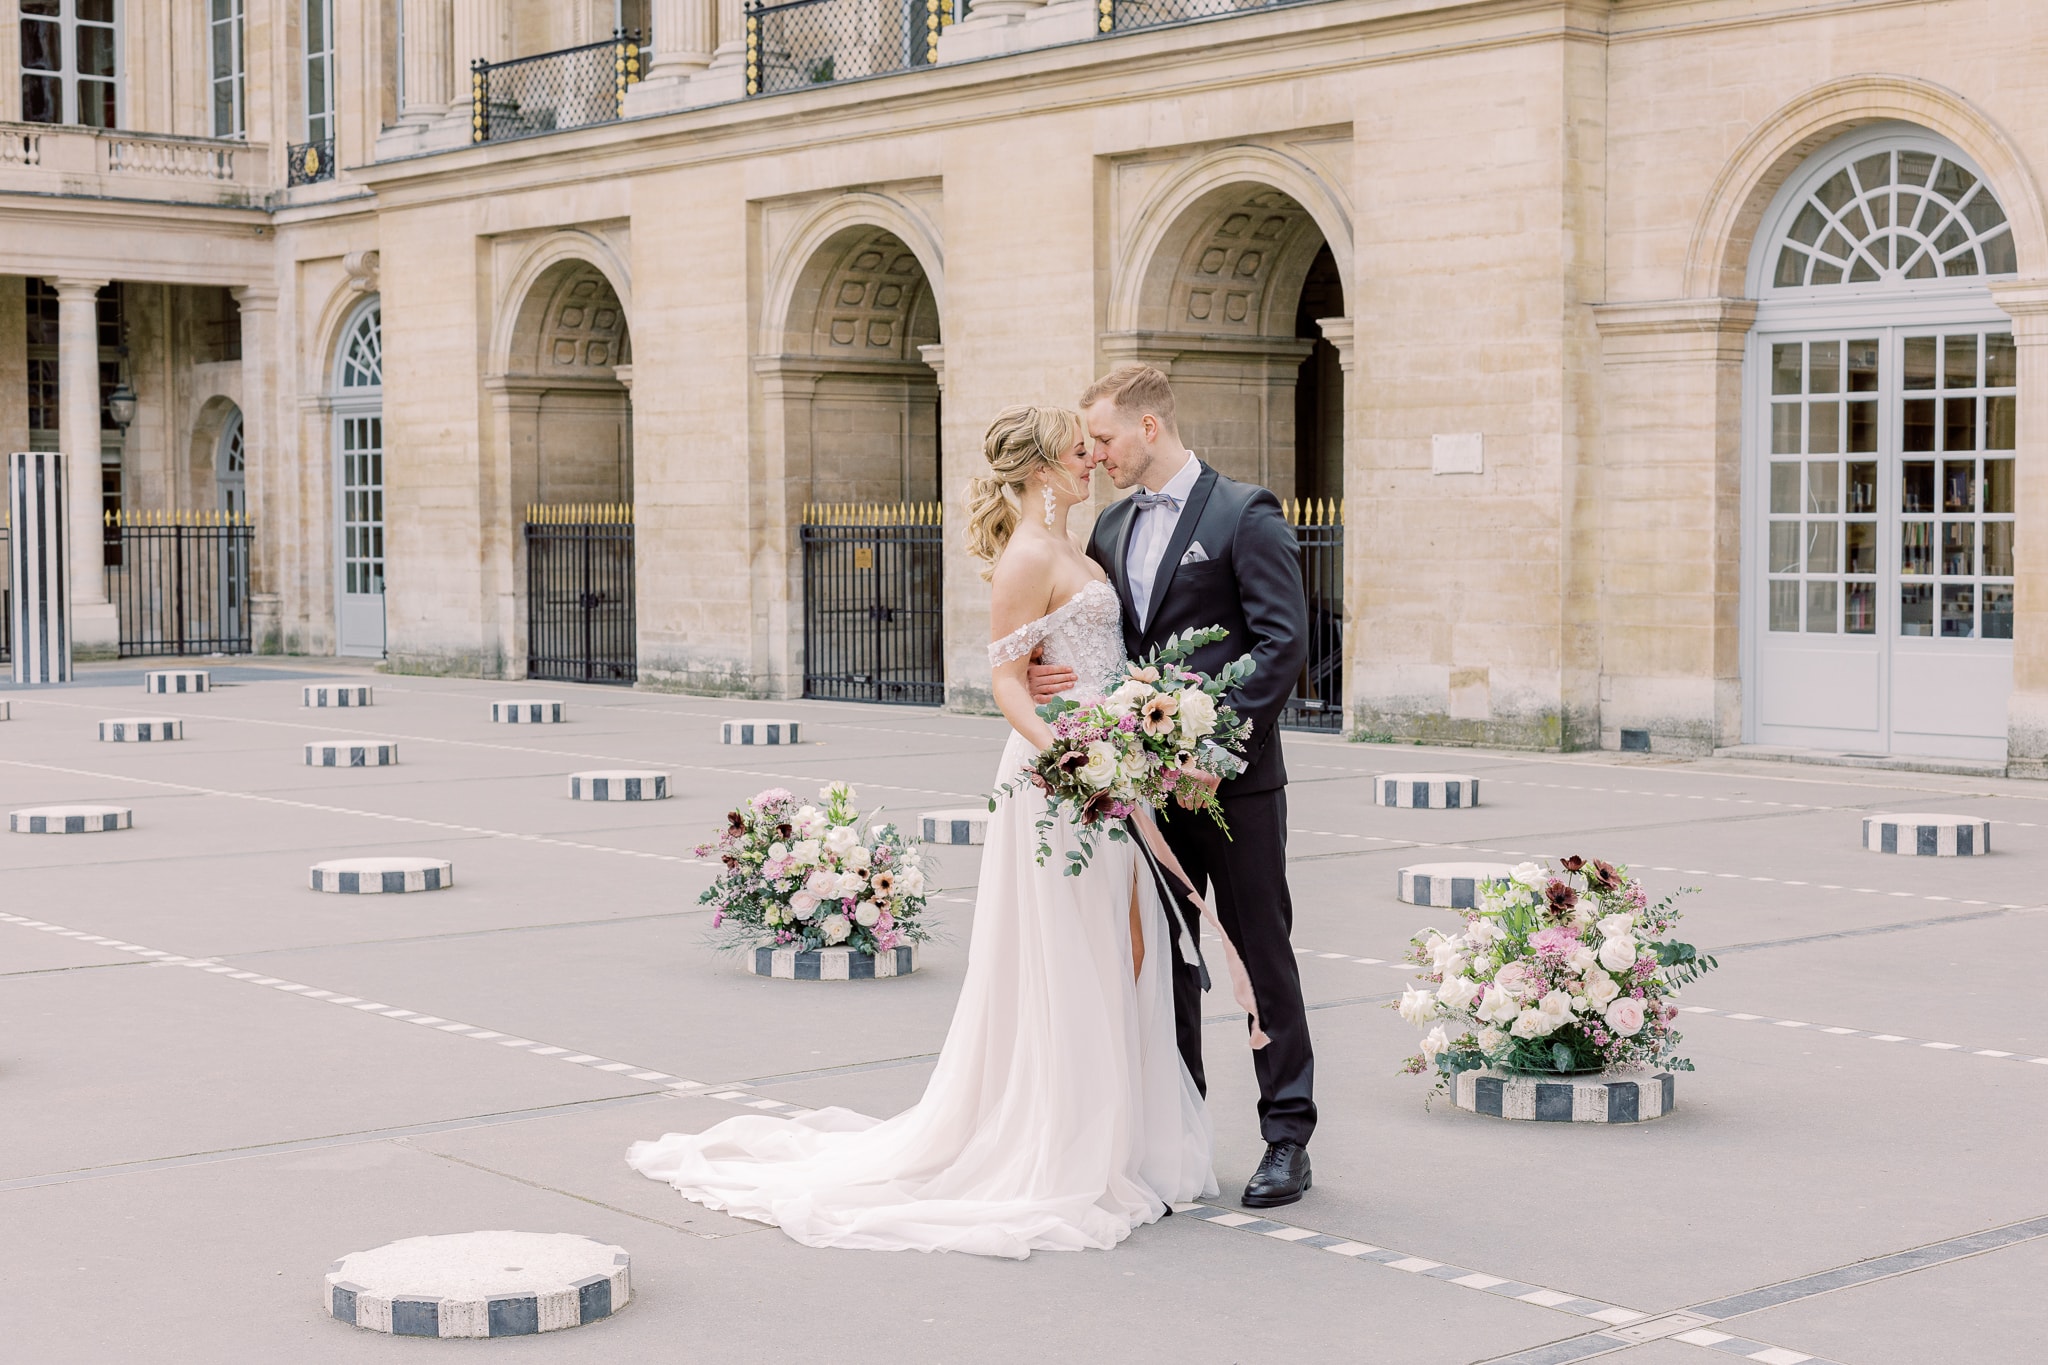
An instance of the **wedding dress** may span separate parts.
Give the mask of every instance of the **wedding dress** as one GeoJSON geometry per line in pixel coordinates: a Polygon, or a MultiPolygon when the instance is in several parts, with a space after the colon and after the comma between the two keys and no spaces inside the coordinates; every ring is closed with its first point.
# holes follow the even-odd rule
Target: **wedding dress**
{"type": "MultiPolygon", "coordinates": [[[[791,1119],[754,1114],[726,1120],[699,1134],[672,1134],[631,1147],[627,1162],[709,1208],[775,1225],[804,1245],[882,1250],[947,1250],[1019,1259],[1036,1250],[1105,1249],[1163,1215],[1168,1205],[1214,1195],[1210,1119],[1176,1048],[1170,975],[1173,949],[1160,899],[1131,842],[1097,838],[1091,868],[1079,877],[1062,875],[1075,830],[1066,820],[1055,825],[1045,866],[1036,864],[1037,830],[1047,803],[1035,787],[1020,782],[990,816],[965,979],[948,1034],[921,1102],[886,1122],[834,1107],[791,1119]],[[1137,886],[1145,951],[1134,980],[1129,908],[1137,886]]],[[[989,647],[992,664],[1010,662],[1042,646],[1044,662],[1069,665],[1084,682],[1073,694],[1100,697],[1099,684],[1123,658],[1118,597],[1109,584],[1096,582],[1051,613],[989,647]]],[[[1013,731],[996,774],[998,785],[1013,780],[1036,751],[1013,731]]]]}

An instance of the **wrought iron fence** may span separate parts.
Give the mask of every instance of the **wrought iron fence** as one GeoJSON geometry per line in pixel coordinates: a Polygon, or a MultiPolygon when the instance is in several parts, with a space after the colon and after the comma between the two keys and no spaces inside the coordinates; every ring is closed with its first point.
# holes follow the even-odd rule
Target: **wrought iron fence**
{"type": "Polygon", "coordinates": [[[943,530],[939,503],[909,503],[894,505],[809,505],[800,529],[804,601],[804,693],[806,697],[936,706],[944,702],[943,637],[943,530]]]}
{"type": "Polygon", "coordinates": [[[477,143],[503,141],[615,121],[622,115],[626,93],[641,77],[640,36],[637,31],[619,30],[608,40],[553,52],[495,62],[475,61],[472,70],[472,142],[477,143]]]}
{"type": "Polygon", "coordinates": [[[1306,2],[1306,0],[1098,0],[1098,28],[1102,33],[1130,31],[1306,2]]]}
{"type": "Polygon", "coordinates": [[[105,574],[106,591],[118,617],[120,656],[125,657],[253,652],[248,587],[255,522],[246,513],[218,511],[128,511],[104,514],[109,553],[105,574]]]}
{"type": "Polygon", "coordinates": [[[529,507],[526,520],[528,677],[538,679],[631,685],[637,677],[634,521],[631,505],[579,504],[529,507]]]}
{"type": "Polygon", "coordinates": [[[1342,686],[1344,555],[1344,505],[1340,500],[1292,500],[1283,506],[1300,547],[1302,575],[1308,606],[1309,630],[1307,660],[1279,722],[1285,729],[1343,731],[1344,709],[1342,686]]]}
{"type": "Polygon", "coordinates": [[[747,86],[748,95],[781,93],[848,79],[893,73],[937,63],[939,34],[955,21],[957,0],[765,0],[746,0],[747,86]]]}
{"type": "Polygon", "coordinates": [[[330,138],[289,145],[287,151],[288,173],[288,186],[296,186],[317,183],[333,179],[335,174],[334,139],[330,138]]]}

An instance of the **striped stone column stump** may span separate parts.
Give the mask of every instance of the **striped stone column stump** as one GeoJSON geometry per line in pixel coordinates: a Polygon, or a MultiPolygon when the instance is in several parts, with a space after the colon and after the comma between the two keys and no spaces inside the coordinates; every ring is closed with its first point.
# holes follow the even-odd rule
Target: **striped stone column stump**
{"type": "Polygon", "coordinates": [[[309,708],[358,708],[371,706],[373,702],[373,687],[365,685],[317,684],[304,686],[302,690],[303,706],[309,708]]]}
{"type": "Polygon", "coordinates": [[[1659,1118],[1671,1112],[1675,1104],[1675,1076],[1669,1072],[1628,1075],[1596,1074],[1543,1078],[1480,1069],[1461,1072],[1455,1079],[1454,1100],[1457,1107],[1477,1114],[1513,1120],[1584,1123],[1634,1123],[1659,1118]]]}
{"type": "Polygon", "coordinates": [[[99,738],[101,742],[140,743],[180,740],[184,737],[182,720],[177,718],[121,718],[99,721],[99,738]]]}
{"type": "MultiPolygon", "coordinates": [[[[67,458],[58,452],[15,452],[8,454],[7,507],[0,524],[12,527],[5,544],[9,589],[5,596],[8,615],[12,682],[22,686],[70,682],[73,676],[72,595],[68,581],[67,458]]],[[[97,503],[101,472],[94,468],[84,470],[82,495],[97,503]]]]}
{"type": "Polygon", "coordinates": [[[306,765],[321,767],[363,767],[392,766],[398,763],[398,750],[395,741],[363,740],[349,740],[309,741],[304,747],[306,765]]]}
{"type": "Polygon", "coordinates": [[[1379,806],[1421,809],[1462,809],[1479,806],[1479,780],[1469,775],[1434,773],[1390,773],[1377,775],[1373,780],[1374,803],[1379,806]]]}
{"type": "Polygon", "coordinates": [[[158,695],[201,693],[210,691],[210,673],[206,670],[152,670],[144,673],[144,689],[147,694],[158,695]]]}
{"type": "Polygon", "coordinates": [[[879,955],[843,947],[804,951],[766,947],[755,948],[748,959],[749,971],[758,976],[795,980],[867,980],[908,975],[917,969],[917,952],[914,945],[903,945],[879,955]]]}
{"type": "Polygon", "coordinates": [[[630,802],[664,800],[669,797],[669,773],[651,770],[604,770],[570,774],[568,793],[571,800],[603,802],[625,801],[630,802]]]}
{"type": "Polygon", "coordinates": [[[1474,908],[1479,888],[1487,882],[1508,877],[1514,869],[1507,864],[1461,862],[1422,864],[1401,868],[1397,875],[1397,898],[1404,903],[1427,907],[1465,909],[1474,908]]]}
{"type": "Polygon", "coordinates": [[[564,703],[558,700],[518,700],[493,702],[491,710],[493,723],[518,724],[547,724],[562,723],[566,717],[564,703]]]}
{"type": "Polygon", "coordinates": [[[800,743],[800,721],[785,719],[743,719],[723,721],[721,727],[721,742],[730,745],[792,745],[800,743]]]}
{"type": "Polygon", "coordinates": [[[1863,846],[1870,851],[1908,856],[1955,857],[1981,856],[1990,852],[1991,821],[1983,818],[1921,813],[1917,814],[1886,814],[1867,816],[1863,819],[1863,846]]]}
{"type": "Polygon", "coordinates": [[[535,1334],[575,1327],[607,1318],[631,1301],[630,1258],[623,1249],[575,1234],[492,1231],[408,1238],[334,1261],[325,1278],[326,1307],[333,1318],[370,1331],[418,1337],[477,1338],[535,1334]]]}
{"type": "Polygon", "coordinates": [[[922,840],[930,844],[965,846],[984,844],[990,812],[984,807],[924,812],[921,816],[922,840]]]}
{"type": "Polygon", "coordinates": [[[129,808],[101,805],[57,805],[29,808],[9,813],[9,826],[12,832],[31,834],[68,834],[117,831],[132,828],[132,812],[129,808]]]}
{"type": "Polygon", "coordinates": [[[11,719],[11,702],[4,700],[0,700],[0,721],[6,721],[11,719]]]}
{"type": "Polygon", "coordinates": [[[316,864],[311,869],[311,888],[316,891],[345,895],[396,894],[444,889],[453,885],[452,863],[446,860],[393,856],[332,860],[316,864]]]}

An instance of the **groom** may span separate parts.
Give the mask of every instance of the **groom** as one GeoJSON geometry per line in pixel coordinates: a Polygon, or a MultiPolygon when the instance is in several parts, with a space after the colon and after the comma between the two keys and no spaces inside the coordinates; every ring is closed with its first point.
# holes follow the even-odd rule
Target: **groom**
{"type": "MultiPolygon", "coordinates": [[[[1123,603],[1125,648],[1134,659],[1152,651],[1178,630],[1221,625],[1229,636],[1196,652],[1187,666],[1209,675],[1247,651],[1256,660],[1255,674],[1226,700],[1252,722],[1244,773],[1219,785],[1228,834],[1206,815],[1187,811],[1158,813],[1166,841],[1195,886],[1213,888],[1218,916],[1244,961],[1269,1044],[1253,1053],[1261,1097],[1258,1108],[1267,1151],[1243,1193],[1246,1207],[1271,1208],[1294,1203],[1312,1184],[1306,1146],[1315,1124],[1312,1052],[1291,937],[1292,912],[1286,877],[1286,775],[1276,723],[1304,663],[1308,622],[1295,538],[1270,490],[1224,478],[1183,446],[1176,431],[1174,398],[1165,374],[1149,366],[1128,364],[1091,385],[1081,399],[1094,465],[1105,469],[1117,488],[1140,490],[1106,509],[1096,522],[1087,553],[1105,568],[1123,603]]],[[[1175,962],[1174,989],[1178,1046],[1195,1083],[1207,1094],[1201,1047],[1201,973],[1196,963],[1175,962]]],[[[1037,664],[1029,671],[1033,697],[1042,702],[1077,681],[1071,669],[1037,664]]],[[[1181,904],[1190,933],[1199,935],[1198,910],[1181,904]]]]}

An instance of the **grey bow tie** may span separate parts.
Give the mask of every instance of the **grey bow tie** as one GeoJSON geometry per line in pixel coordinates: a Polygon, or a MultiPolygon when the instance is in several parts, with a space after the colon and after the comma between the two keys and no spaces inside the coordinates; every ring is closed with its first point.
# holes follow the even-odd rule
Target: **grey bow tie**
{"type": "Polygon", "coordinates": [[[1178,512],[1182,500],[1169,494],[1145,492],[1141,491],[1132,495],[1130,499],[1136,509],[1141,511],[1150,508],[1164,508],[1178,512]]]}

